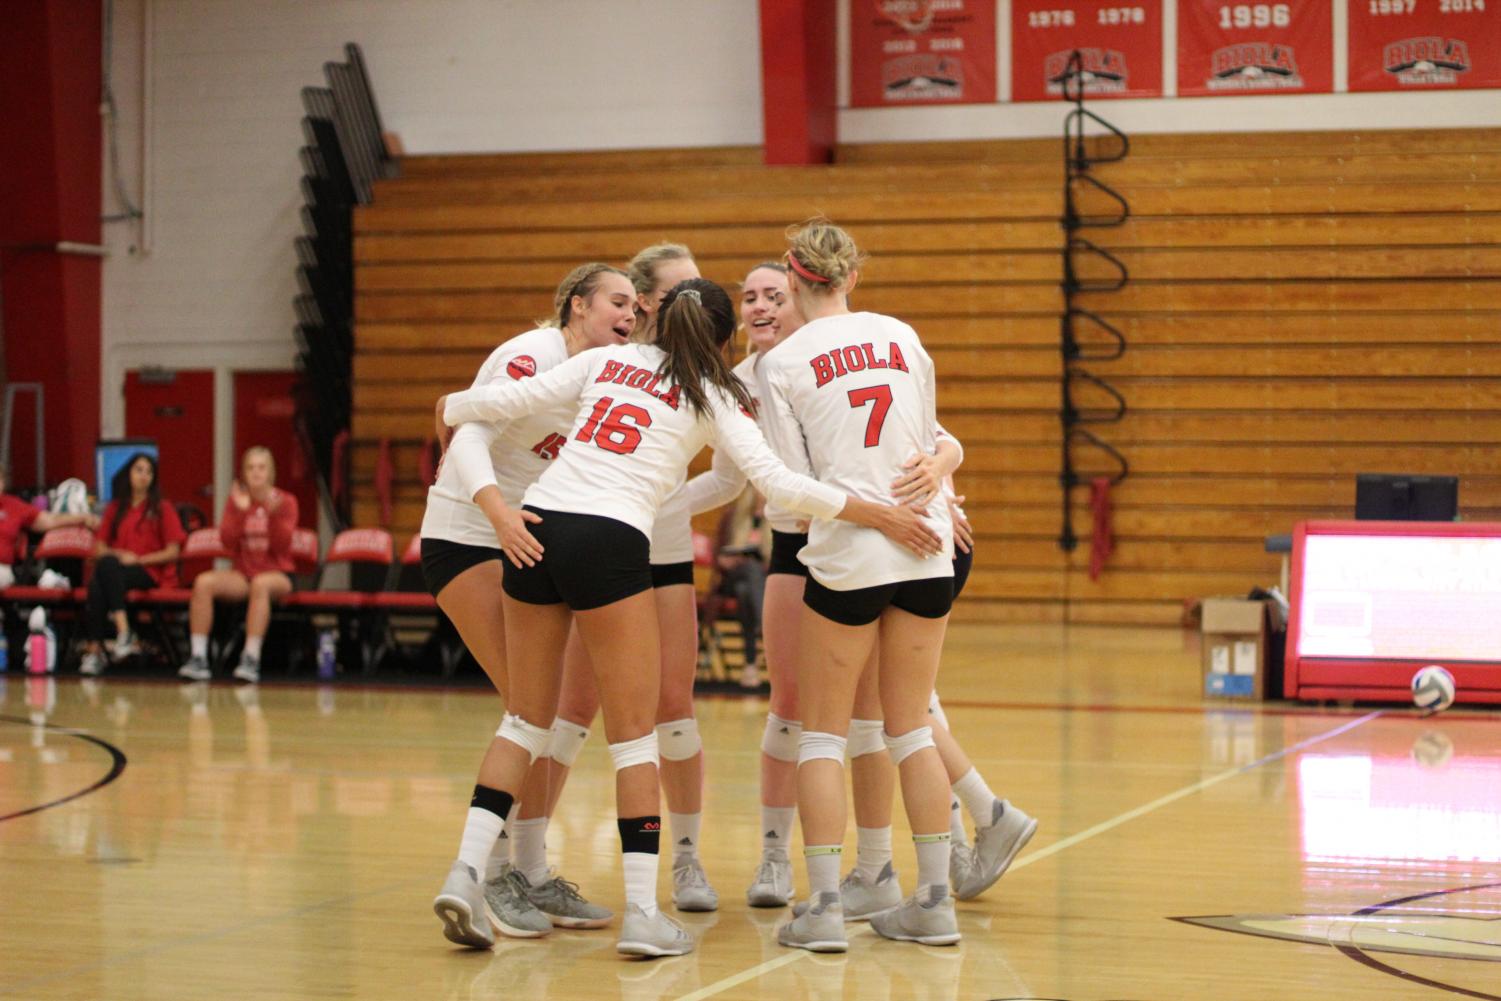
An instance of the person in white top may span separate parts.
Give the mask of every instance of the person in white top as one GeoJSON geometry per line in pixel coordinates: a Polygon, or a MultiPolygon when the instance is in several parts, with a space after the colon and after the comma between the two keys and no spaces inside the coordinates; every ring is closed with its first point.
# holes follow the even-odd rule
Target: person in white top
{"type": "MultiPolygon", "coordinates": [[[[673,902],[680,911],[714,911],[719,899],[700,860],[704,757],[692,700],[698,653],[697,598],[694,586],[691,522],[681,489],[662,502],[651,531],[650,560],[662,660],[656,726],[662,759],[660,779],[668,809],[673,850],[673,902]]],[[[650,344],[655,338],[657,313],[668,291],[680,282],[701,276],[688,246],[664,242],[643,248],[625,268],[635,290],[636,327],[631,340],[650,344]]],[[[584,733],[600,707],[592,685],[580,682],[593,676],[587,653],[576,628],[571,631],[564,655],[564,684],[555,727],[584,733]]],[[[555,802],[567,777],[567,770],[555,764],[549,775],[549,792],[555,802]]]]}
{"type": "MultiPolygon", "coordinates": [[[[527,514],[521,511],[521,496],[560,452],[576,408],[566,405],[530,414],[505,424],[467,423],[453,432],[436,482],[430,488],[420,535],[424,576],[439,605],[508,705],[511,699],[502,610],[502,560],[508,550],[514,558],[529,558],[527,514]]],[[[539,830],[533,838],[532,817],[545,817],[549,760],[573,754],[582,741],[577,733],[556,728],[545,755],[530,770],[518,802],[506,803],[498,784],[505,745],[497,735],[482,762],[457,861],[435,905],[449,939],[480,948],[493,944],[492,925],[513,938],[546,934],[554,924],[569,927],[600,927],[612,917],[610,911],[584,901],[564,879],[549,876],[539,830]],[[534,855],[540,855],[542,877],[537,879],[534,855]],[[508,829],[495,831],[496,816],[508,829]],[[514,868],[509,846],[517,848],[514,868]]],[[[634,293],[625,273],[596,262],[575,268],[557,288],[551,324],[513,337],[492,351],[473,382],[474,387],[524,381],[550,370],[587,348],[624,343],[634,326],[634,293]]],[[[592,698],[593,680],[585,674],[572,680],[592,698]]],[[[440,439],[449,429],[440,423],[440,439]]]]}
{"type": "MultiPolygon", "coordinates": [[[[796,661],[806,569],[795,554],[807,543],[808,518],[767,502],[764,515],[773,535],[764,593],[761,626],[770,690],[768,716],[761,743],[760,770],[761,857],[746,896],[751,907],[781,907],[791,903],[793,892],[789,847],[797,803],[796,770],[798,740],[802,727],[797,705],[796,661]]],[[[769,351],[795,332],[803,320],[787,297],[786,265],[765,261],[751,269],[741,286],[740,313],[750,352],[734,371],[755,390],[755,370],[769,351]]],[[[685,489],[692,515],[730,501],[744,485],[744,474],[722,475],[718,452],[714,469],[693,479],[685,489]]]]}
{"type": "MultiPolygon", "coordinates": [[[[842,765],[858,682],[879,636],[882,649],[902,655],[882,665],[879,679],[885,744],[898,769],[920,868],[917,891],[897,908],[872,918],[872,928],[885,937],[939,946],[958,942],[959,934],[948,886],[950,835],[945,775],[927,719],[952,593],[952,527],[946,503],[930,507],[926,521],[943,542],[942,550],[921,556],[848,526],[814,522],[807,545],[799,554],[811,574],[805,587],[798,686],[804,729],[799,741],[798,796],[810,888],[810,907],[778,930],[781,944],[819,951],[843,951],[847,947],[839,885],[839,862],[846,821],[842,765]]],[[[857,283],[861,255],[846,232],[824,221],[813,221],[792,234],[788,256],[790,294],[807,322],[796,334],[769,353],[759,369],[763,420],[768,436],[793,469],[804,463],[816,476],[857,496],[887,497],[913,454],[934,454],[937,442],[935,371],[913,328],[888,316],[849,312],[847,297],[857,283]]]]}
{"type": "Polygon", "coordinates": [[[501,727],[501,738],[511,744],[499,789],[513,788],[547,740],[557,701],[559,672],[555,669],[573,619],[594,667],[617,779],[617,808],[626,876],[626,911],[618,951],[651,956],[683,954],[693,948],[692,938],[655,906],[659,828],[655,718],[660,672],[660,648],[649,563],[649,535],[662,501],[683,482],[687,461],[708,443],[725,450],[767,496],[814,517],[843,519],[878,529],[920,554],[939,554],[946,542],[912,510],[855,497],[788,470],[769,450],[749,412],[753,402],[720,353],[734,328],[733,308],[722,288],[698,278],[675,286],[661,304],[657,342],[591,350],[534,379],[455,394],[445,400],[445,422],[510,420],[573,399],[579,407],[562,453],[523,497],[540,559],[506,564],[503,581],[508,661],[535,667],[512,678],[512,710],[501,727]]]}

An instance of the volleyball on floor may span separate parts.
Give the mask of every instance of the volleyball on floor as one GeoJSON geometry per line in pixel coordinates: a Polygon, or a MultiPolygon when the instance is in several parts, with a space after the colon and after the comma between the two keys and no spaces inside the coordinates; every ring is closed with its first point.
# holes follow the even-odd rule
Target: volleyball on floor
{"type": "Polygon", "coordinates": [[[1414,674],[1411,683],[1411,689],[1414,703],[1418,708],[1434,712],[1442,711],[1453,704],[1456,692],[1454,678],[1447,670],[1439,666],[1431,665],[1423,668],[1414,674]]]}

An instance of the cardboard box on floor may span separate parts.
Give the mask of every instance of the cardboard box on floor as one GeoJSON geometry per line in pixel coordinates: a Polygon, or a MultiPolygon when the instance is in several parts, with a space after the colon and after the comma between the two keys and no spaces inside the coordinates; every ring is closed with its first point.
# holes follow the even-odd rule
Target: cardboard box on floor
{"type": "Polygon", "coordinates": [[[1202,662],[1205,695],[1211,697],[1261,699],[1266,697],[1266,675],[1267,623],[1265,602],[1241,598],[1214,597],[1204,599],[1201,604],[1202,662]]]}

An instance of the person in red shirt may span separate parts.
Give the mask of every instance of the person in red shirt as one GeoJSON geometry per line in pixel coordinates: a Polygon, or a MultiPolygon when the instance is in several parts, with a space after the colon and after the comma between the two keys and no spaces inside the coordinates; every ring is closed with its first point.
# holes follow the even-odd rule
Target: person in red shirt
{"type": "Polygon", "coordinates": [[[245,644],[240,663],[233,672],[235,679],[258,683],[261,647],[269,624],[271,603],[292,591],[292,539],[299,515],[296,497],[275,487],[275,463],[269,449],[258,446],[247,449],[242,460],[242,481],[235,482],[219,524],[222,543],[234,556],[232,569],[205,572],[195,579],[190,607],[190,658],[179,670],[179,676],[198,682],[212,677],[206,656],[215,600],[248,601],[245,644]]]}
{"type": "Polygon", "coordinates": [[[118,661],[138,652],[135,637],[130,628],[124,602],[127,590],[177,586],[177,563],[185,533],[175,506],[162,501],[158,487],[156,459],[146,453],[137,453],[116,473],[111,486],[111,499],[98,523],[96,560],[85,607],[86,646],[79,668],[81,675],[99,675],[105,664],[100,652],[101,643],[109,634],[112,620],[115,641],[113,656],[118,661]]]}
{"type": "Polygon", "coordinates": [[[0,586],[9,586],[15,580],[12,566],[21,555],[21,538],[24,531],[46,532],[54,528],[82,525],[92,528],[99,522],[93,514],[73,515],[43,511],[15,496],[4,493],[8,471],[0,465],[0,586]]]}

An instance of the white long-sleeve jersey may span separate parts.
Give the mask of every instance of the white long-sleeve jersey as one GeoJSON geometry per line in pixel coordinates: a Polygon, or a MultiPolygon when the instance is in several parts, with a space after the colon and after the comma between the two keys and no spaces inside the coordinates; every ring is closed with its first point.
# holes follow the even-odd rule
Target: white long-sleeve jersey
{"type": "MultiPolygon", "coordinates": [[[[743,491],[748,481],[746,476],[724,453],[717,451],[713,455],[710,469],[690,479],[674,497],[680,497],[689,517],[720,507],[738,497],[743,491]]],[[[808,523],[807,517],[799,512],[774,507],[768,503],[765,516],[774,530],[785,532],[806,532],[808,523]]],[[[751,392],[758,413],[760,409],[759,387],[756,375],[756,366],[761,354],[753,353],[740,361],[733,370],[751,392]]],[[[787,461],[779,453],[778,458],[787,461]]]]}
{"type": "MultiPolygon", "coordinates": [[[[691,516],[721,507],[737,498],[746,486],[747,477],[721,453],[715,452],[710,470],[701,473],[689,480],[678,494],[685,498],[691,516]]],[[[775,532],[804,533],[808,530],[808,520],[798,513],[775,508],[768,504],[766,508],[766,518],[775,532]]],[[[761,388],[756,366],[763,355],[759,353],[746,356],[733,371],[752,389],[759,412],[761,388]]],[[[963,460],[963,444],[939,423],[936,427],[936,440],[949,442],[958,449],[961,464],[963,460]]],[[[943,489],[949,498],[957,497],[951,475],[944,478],[943,489]]],[[[776,443],[767,441],[776,451],[776,443]]],[[[806,448],[801,457],[806,461],[806,448]]],[[[787,458],[779,454],[785,463],[787,458]]]]}
{"type": "MultiPolygon", "coordinates": [[[[436,483],[429,488],[425,513],[420,532],[422,537],[491,548],[499,547],[495,530],[472,498],[485,486],[497,485],[508,506],[518,506],[526,489],[537,480],[561,448],[577,407],[572,402],[532,412],[506,423],[468,422],[456,430],[445,455],[436,483]]],[[[564,334],[555,328],[538,328],[509,339],[494,350],[481,367],[471,387],[505,384],[530,379],[569,360],[564,334]]]]}
{"type": "MultiPolygon", "coordinates": [[[[761,423],[778,454],[787,457],[789,469],[798,469],[797,452],[801,452],[810,471],[822,481],[868,501],[890,503],[892,482],[903,473],[903,463],[916,452],[932,453],[937,435],[935,366],[911,326],[888,316],[863,312],[821,318],[808,323],[768,354],[757,370],[761,381],[761,423]]],[[[851,524],[814,522],[799,557],[818,581],[832,590],[850,590],[904,581],[952,575],[952,527],[946,503],[930,502],[926,521],[945,543],[941,554],[922,559],[878,533],[851,524]]]]}
{"type": "Polygon", "coordinates": [[[666,354],[651,344],[629,344],[588,350],[534,379],[473,389],[447,397],[446,423],[507,420],[569,402],[577,408],[566,447],[524,495],[524,503],[541,509],[600,515],[634,526],[649,538],[661,503],[684,482],[687,462],[707,444],[725,452],[766,496],[815,518],[834,518],[845,506],[843,492],[791,471],[772,453],[754,420],[737,406],[731,395],[710,387],[710,413],[696,414],[672,383],[658,374],[666,354]]]}

